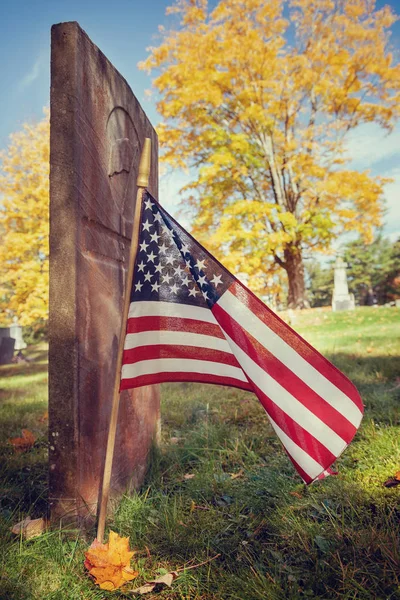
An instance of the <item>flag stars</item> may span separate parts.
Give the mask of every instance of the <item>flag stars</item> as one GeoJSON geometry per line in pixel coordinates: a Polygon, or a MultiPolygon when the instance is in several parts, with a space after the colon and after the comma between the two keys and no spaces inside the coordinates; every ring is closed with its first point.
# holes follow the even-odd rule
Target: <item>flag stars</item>
{"type": "Polygon", "coordinates": [[[188,248],[187,244],[182,244],[181,249],[182,254],[184,254],[184,255],[189,253],[190,252],[189,250],[189,246],[188,248]]]}
{"type": "Polygon", "coordinates": [[[195,286],[192,288],[188,288],[189,296],[197,297],[195,296],[199,293],[195,286]]]}
{"type": "Polygon", "coordinates": [[[144,272],[144,279],[145,283],[146,281],[150,282],[151,280],[152,274],[149,272],[144,272]]]}
{"type": "Polygon", "coordinates": [[[162,276],[162,283],[166,283],[169,284],[169,283],[172,278],[172,276],[167,273],[166,274],[162,276]]]}
{"type": "Polygon", "coordinates": [[[142,262],[138,264],[138,272],[144,272],[145,263],[142,260],[142,262]]]}
{"type": "Polygon", "coordinates": [[[158,291],[160,287],[160,283],[159,285],[157,281],[152,284],[151,285],[151,290],[157,292],[158,292],[158,291]]]}
{"type": "Polygon", "coordinates": [[[205,269],[205,260],[197,260],[196,264],[195,262],[195,267],[200,271],[205,269]]]}
{"type": "Polygon", "coordinates": [[[145,231],[149,232],[149,230],[152,225],[152,223],[150,223],[147,219],[146,222],[143,222],[143,231],[145,231]]]}
{"type": "Polygon", "coordinates": [[[140,245],[140,251],[142,251],[146,252],[146,250],[148,246],[148,245],[144,240],[140,245]]]}
{"type": "Polygon", "coordinates": [[[198,281],[201,287],[205,286],[206,284],[206,277],[204,276],[199,276],[198,279],[198,281]]]}
{"type": "Polygon", "coordinates": [[[145,204],[145,210],[149,209],[150,210],[152,209],[153,205],[150,199],[146,200],[144,204],[145,204]]]}
{"type": "Polygon", "coordinates": [[[206,291],[202,291],[204,292],[201,292],[203,296],[206,301],[210,299],[209,298],[206,291]]]}
{"type": "Polygon", "coordinates": [[[169,283],[172,278],[172,276],[167,273],[166,274],[162,276],[162,283],[166,283],[169,284],[169,283]]]}
{"type": "Polygon", "coordinates": [[[218,285],[222,285],[222,276],[218,276],[214,274],[214,276],[212,280],[211,278],[211,283],[213,283],[215,287],[218,287],[218,285]]]}
{"type": "Polygon", "coordinates": [[[175,260],[173,256],[174,255],[168,255],[170,256],[166,256],[166,264],[170,264],[173,265],[174,260],[175,260]]]}
{"type": "Polygon", "coordinates": [[[147,261],[155,263],[154,262],[155,257],[156,259],[156,255],[152,252],[145,256],[147,256],[147,261]]]}
{"type": "Polygon", "coordinates": [[[182,269],[179,264],[174,270],[174,274],[179,277],[181,277],[182,273],[183,273],[183,269],[182,269]]]}
{"type": "Polygon", "coordinates": [[[160,223],[161,225],[162,221],[162,217],[160,213],[158,212],[157,211],[154,215],[154,221],[160,223]]]}
{"type": "Polygon", "coordinates": [[[142,289],[143,285],[139,280],[135,285],[135,291],[137,291],[141,292],[141,287],[142,289]]]}
{"type": "Polygon", "coordinates": [[[170,287],[170,291],[175,294],[178,292],[179,286],[175,285],[177,284],[175,283],[170,287]]]}
{"type": "Polygon", "coordinates": [[[160,237],[157,233],[158,232],[154,232],[154,233],[150,235],[150,241],[153,242],[158,243],[158,241],[160,237]]]}
{"type": "Polygon", "coordinates": [[[159,246],[159,252],[163,254],[166,254],[166,252],[168,248],[168,246],[163,242],[164,243],[159,246]]]}
{"type": "Polygon", "coordinates": [[[157,265],[155,265],[155,272],[157,273],[161,273],[162,269],[162,267],[161,263],[157,265]]]}
{"type": "Polygon", "coordinates": [[[184,286],[188,287],[190,282],[190,281],[186,274],[185,277],[181,279],[181,285],[186,285],[184,286]]]}

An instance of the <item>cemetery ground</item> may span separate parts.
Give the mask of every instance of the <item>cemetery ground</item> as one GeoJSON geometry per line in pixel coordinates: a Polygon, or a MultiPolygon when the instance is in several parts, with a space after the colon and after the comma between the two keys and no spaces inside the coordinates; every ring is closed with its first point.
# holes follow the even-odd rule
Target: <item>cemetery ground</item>
{"type": "Polygon", "coordinates": [[[397,308],[360,308],[353,312],[334,313],[319,309],[295,313],[292,325],[351,378],[360,391],[367,409],[359,433],[337,464],[339,474],[305,488],[293,469],[256,398],[239,390],[202,385],[170,384],[162,385],[162,446],[154,453],[147,479],[139,492],[124,495],[108,525],[121,535],[130,536],[130,546],[138,551],[132,562],[140,576],[121,590],[109,593],[96,588],[83,569],[84,552],[96,534],[91,532],[87,540],[71,529],[54,529],[28,541],[10,534],[9,527],[29,514],[33,519],[46,514],[47,443],[47,360],[45,343],[27,348],[32,363],[0,366],[1,503],[0,598],[6,600],[87,600],[136,597],[128,591],[160,573],[182,569],[172,588],[150,593],[144,598],[195,599],[293,599],[297,598],[400,599],[400,486],[386,487],[382,484],[400,470],[400,314],[397,308]],[[32,448],[18,454],[7,440],[20,435],[22,427],[30,430],[36,438],[32,448]],[[187,568],[208,560],[203,566],[187,568]]]}

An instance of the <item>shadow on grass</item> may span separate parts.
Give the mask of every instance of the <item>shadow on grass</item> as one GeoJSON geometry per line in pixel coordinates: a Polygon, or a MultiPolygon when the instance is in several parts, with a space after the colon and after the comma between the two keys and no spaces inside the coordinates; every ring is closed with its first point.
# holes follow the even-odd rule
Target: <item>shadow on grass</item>
{"type": "Polygon", "coordinates": [[[10,377],[24,375],[30,375],[39,373],[43,373],[48,371],[48,366],[46,362],[40,363],[27,363],[4,365],[0,365],[0,377],[10,377]]]}

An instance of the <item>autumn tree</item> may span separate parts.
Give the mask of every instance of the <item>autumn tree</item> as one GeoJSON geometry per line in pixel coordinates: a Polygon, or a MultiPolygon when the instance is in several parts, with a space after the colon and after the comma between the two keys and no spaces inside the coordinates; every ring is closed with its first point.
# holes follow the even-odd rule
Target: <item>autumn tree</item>
{"type": "Polygon", "coordinates": [[[373,0],[222,0],[212,9],[205,0],[180,0],[169,9],[176,21],[175,28],[168,31],[161,28],[160,46],[151,48],[148,58],[140,67],[156,72],[154,84],[159,94],[158,109],[163,119],[159,131],[164,159],[174,168],[190,168],[194,180],[185,188],[187,204],[192,209],[194,233],[233,271],[246,274],[251,287],[265,291],[277,269],[285,269],[288,279],[288,304],[292,307],[305,307],[304,254],[327,250],[333,240],[344,231],[356,230],[368,241],[372,239],[373,229],[381,223],[384,179],[350,169],[345,151],[346,134],[363,123],[376,122],[389,132],[399,115],[400,70],[389,50],[389,30],[396,18],[389,6],[376,10],[373,0]]]}
{"type": "Polygon", "coordinates": [[[21,324],[41,327],[46,323],[48,314],[48,282],[49,272],[48,263],[49,251],[48,244],[49,222],[48,216],[49,202],[49,120],[47,114],[42,121],[33,125],[24,125],[21,131],[11,135],[8,149],[0,154],[0,311],[3,324],[9,323],[13,315],[18,316],[21,324]]]}

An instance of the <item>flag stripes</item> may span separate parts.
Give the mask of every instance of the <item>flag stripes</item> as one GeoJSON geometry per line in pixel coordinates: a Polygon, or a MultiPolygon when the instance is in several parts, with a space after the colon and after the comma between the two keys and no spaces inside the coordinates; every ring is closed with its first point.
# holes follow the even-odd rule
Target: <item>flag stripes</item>
{"type": "MultiPolygon", "coordinates": [[[[275,356],[279,360],[301,379],[315,392],[340,412],[357,428],[362,418],[362,413],[359,407],[359,398],[357,392],[350,382],[351,395],[342,391],[341,387],[337,386],[335,382],[335,368],[328,361],[324,361],[322,370],[318,370],[313,364],[318,358],[318,352],[307,344],[309,351],[307,359],[303,356],[306,342],[298,336],[285,336],[281,334],[290,331],[287,325],[283,324],[279,335],[269,327],[259,315],[260,309],[259,305],[249,307],[250,294],[236,282],[221,297],[217,304],[229,314],[234,315],[236,321],[244,331],[248,332],[263,346],[270,350],[275,356]],[[242,300],[246,292],[244,304],[242,300]]],[[[346,378],[341,374],[341,380],[346,378]]],[[[266,315],[265,308],[260,302],[266,315]]]]}
{"type": "Polygon", "coordinates": [[[227,385],[231,385],[248,390],[252,389],[243,371],[239,365],[221,329],[209,309],[190,305],[179,306],[168,302],[142,302],[131,303],[127,326],[127,333],[124,346],[123,363],[121,378],[121,389],[128,389],[145,385],[144,381],[155,382],[151,377],[156,376],[156,382],[171,381],[171,373],[180,372],[179,381],[207,381],[227,385]]]}

